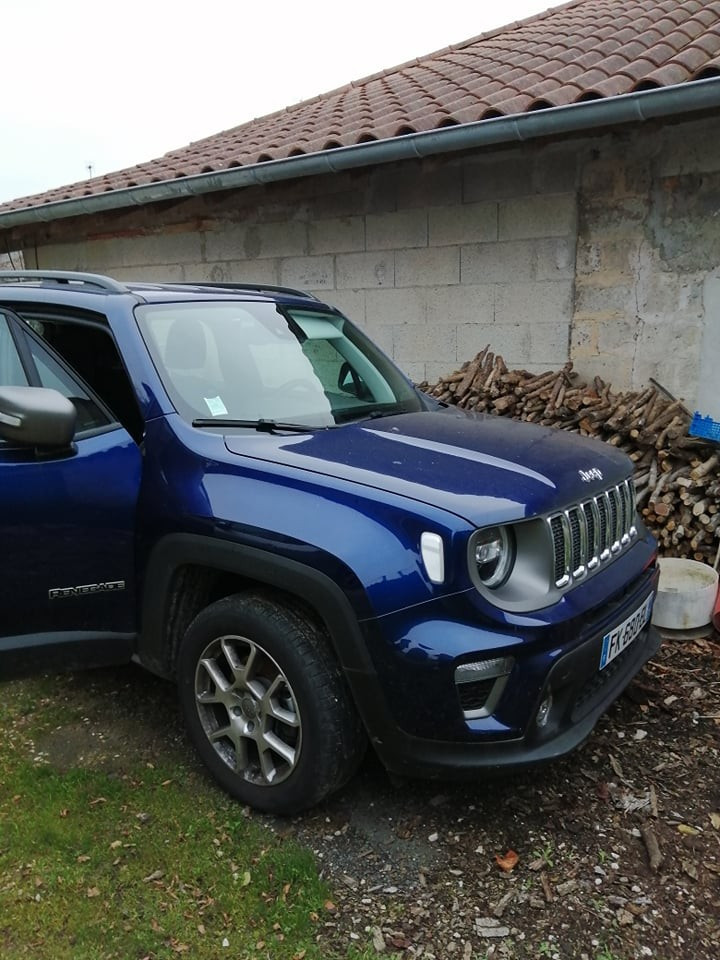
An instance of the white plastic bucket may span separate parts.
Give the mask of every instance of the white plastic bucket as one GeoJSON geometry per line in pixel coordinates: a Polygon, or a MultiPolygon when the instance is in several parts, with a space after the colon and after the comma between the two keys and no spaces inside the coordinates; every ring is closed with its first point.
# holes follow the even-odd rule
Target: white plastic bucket
{"type": "Polygon", "coordinates": [[[673,558],[659,558],[660,574],[659,589],[653,610],[652,621],[658,627],[680,630],[690,630],[705,626],[710,623],[718,591],[718,573],[709,565],[692,560],[673,558]]]}

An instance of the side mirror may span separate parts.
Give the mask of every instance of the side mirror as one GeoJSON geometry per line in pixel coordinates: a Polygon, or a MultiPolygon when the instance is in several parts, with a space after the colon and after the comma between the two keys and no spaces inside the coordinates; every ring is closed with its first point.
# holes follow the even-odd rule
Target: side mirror
{"type": "Polygon", "coordinates": [[[70,446],[74,435],[77,415],[73,403],[53,388],[22,387],[0,387],[0,437],[24,445],[42,448],[64,448],[70,446]]]}

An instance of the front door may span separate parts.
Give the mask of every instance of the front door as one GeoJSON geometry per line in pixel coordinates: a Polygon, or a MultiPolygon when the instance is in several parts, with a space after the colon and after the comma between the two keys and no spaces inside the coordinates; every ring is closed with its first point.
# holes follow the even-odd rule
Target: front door
{"type": "Polygon", "coordinates": [[[0,565],[2,609],[0,616],[0,678],[20,673],[127,661],[133,652],[136,627],[134,571],[135,508],[140,484],[141,454],[133,439],[77,375],[10,311],[3,308],[0,312],[0,386],[50,386],[72,400],[78,412],[76,432],[72,448],[60,452],[43,452],[0,439],[0,565]]]}

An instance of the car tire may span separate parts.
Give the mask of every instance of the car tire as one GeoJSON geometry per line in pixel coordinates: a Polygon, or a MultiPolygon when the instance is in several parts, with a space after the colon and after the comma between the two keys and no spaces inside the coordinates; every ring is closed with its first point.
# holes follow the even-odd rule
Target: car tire
{"type": "Polygon", "coordinates": [[[222,787],[239,800],[260,810],[276,814],[293,814],[311,806],[343,785],[354,773],[364,753],[366,738],[342,673],[324,632],[302,613],[263,594],[237,594],[218,601],[201,611],[188,627],[179,652],[177,672],[180,702],[189,734],[201,758],[222,787]]]}

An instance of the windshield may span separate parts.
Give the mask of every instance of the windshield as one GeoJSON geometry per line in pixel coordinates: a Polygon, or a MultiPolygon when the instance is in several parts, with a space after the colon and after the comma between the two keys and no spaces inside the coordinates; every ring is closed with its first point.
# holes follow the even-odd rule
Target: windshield
{"type": "Polygon", "coordinates": [[[178,412],[189,421],[202,419],[286,421],[323,428],[355,419],[424,409],[420,397],[390,361],[356,328],[342,316],[325,312],[285,307],[266,302],[211,301],[137,306],[136,313],[148,348],[169,395],[178,412]]]}

